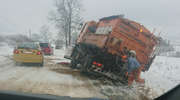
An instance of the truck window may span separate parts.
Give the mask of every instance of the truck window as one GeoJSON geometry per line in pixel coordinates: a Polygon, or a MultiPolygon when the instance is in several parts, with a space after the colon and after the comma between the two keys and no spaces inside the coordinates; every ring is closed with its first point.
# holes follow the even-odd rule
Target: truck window
{"type": "Polygon", "coordinates": [[[112,26],[106,26],[104,27],[98,27],[96,31],[96,34],[108,34],[112,32],[112,26]]]}
{"type": "Polygon", "coordinates": [[[96,26],[89,26],[88,29],[90,33],[95,33],[96,31],[96,26]]]}

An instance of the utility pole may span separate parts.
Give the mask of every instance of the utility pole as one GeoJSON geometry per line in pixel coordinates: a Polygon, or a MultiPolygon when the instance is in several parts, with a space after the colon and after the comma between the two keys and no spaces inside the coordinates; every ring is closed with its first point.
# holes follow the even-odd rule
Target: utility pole
{"type": "Polygon", "coordinates": [[[29,36],[30,40],[32,38],[31,35],[32,37],[31,29],[29,29],[29,36]]]}

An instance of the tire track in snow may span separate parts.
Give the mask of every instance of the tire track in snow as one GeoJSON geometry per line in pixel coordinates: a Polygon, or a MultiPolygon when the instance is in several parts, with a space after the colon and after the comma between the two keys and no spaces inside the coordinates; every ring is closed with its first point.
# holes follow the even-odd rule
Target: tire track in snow
{"type": "MultiPolygon", "coordinates": [[[[18,88],[18,85],[15,83],[19,80],[22,79],[27,75],[30,73],[34,72],[34,70],[30,70],[30,68],[20,67],[15,67],[13,68],[13,67],[8,70],[0,74],[1,78],[0,79],[1,83],[0,81],[1,86],[4,86],[1,88],[7,89],[9,89],[12,90],[10,89],[17,90],[16,88],[18,88]]],[[[22,87],[21,85],[20,87],[22,87]]]]}
{"type": "Polygon", "coordinates": [[[6,58],[4,60],[0,62],[0,73],[4,73],[3,72],[12,68],[14,67],[11,67],[15,64],[14,63],[11,56],[7,55],[9,56],[0,56],[1,57],[6,58]]]}
{"type": "Polygon", "coordinates": [[[16,90],[22,91],[25,92],[31,92],[33,88],[34,85],[37,84],[37,79],[40,80],[44,77],[42,76],[43,77],[39,78],[40,75],[39,68],[32,68],[28,69],[26,72],[25,70],[25,74],[21,77],[19,79],[15,80],[13,84],[16,88],[16,90]]]}
{"type": "MultiPolygon", "coordinates": [[[[2,65],[3,67],[0,67],[0,89],[3,90],[12,90],[16,91],[33,93],[46,94],[58,95],[63,96],[82,97],[99,97],[98,90],[93,85],[88,78],[84,77],[82,77],[79,75],[74,76],[69,73],[57,73],[49,69],[51,69],[55,67],[61,67],[63,66],[49,65],[48,62],[45,62],[45,66],[43,68],[39,67],[23,66],[15,66],[12,60],[10,58],[6,60],[9,61],[2,64],[0,64],[0,66],[2,65]],[[56,77],[55,79],[53,78],[56,77]]],[[[63,70],[68,70],[68,68],[64,68],[64,67],[60,69],[63,70]]]]}
{"type": "Polygon", "coordinates": [[[0,65],[0,73],[3,73],[9,71],[11,69],[13,69],[18,66],[12,66],[15,64],[12,62],[10,62],[2,65],[0,65]]]}

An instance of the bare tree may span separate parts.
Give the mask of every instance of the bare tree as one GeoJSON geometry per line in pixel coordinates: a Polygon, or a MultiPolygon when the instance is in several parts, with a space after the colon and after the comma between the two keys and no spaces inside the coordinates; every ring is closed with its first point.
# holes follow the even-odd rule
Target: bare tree
{"type": "Polygon", "coordinates": [[[31,39],[35,42],[40,42],[42,38],[42,36],[40,34],[34,33],[31,35],[31,39]]]}
{"type": "Polygon", "coordinates": [[[15,46],[17,42],[18,43],[27,42],[31,42],[34,40],[31,40],[28,36],[20,34],[17,34],[13,35],[9,35],[4,38],[6,38],[6,42],[10,45],[11,45],[15,46]]]}
{"type": "Polygon", "coordinates": [[[55,0],[55,7],[56,7],[55,11],[51,12],[50,15],[50,20],[54,21],[57,29],[59,30],[59,36],[63,36],[65,40],[66,46],[71,45],[72,36],[73,32],[77,32],[75,31],[79,29],[78,28],[77,26],[79,26],[82,21],[82,19],[80,15],[80,14],[82,10],[81,1],[79,0],[55,0]]]}
{"type": "Polygon", "coordinates": [[[51,32],[49,31],[49,27],[47,25],[43,25],[40,29],[40,34],[42,41],[47,42],[49,42],[51,37],[51,32]]]}

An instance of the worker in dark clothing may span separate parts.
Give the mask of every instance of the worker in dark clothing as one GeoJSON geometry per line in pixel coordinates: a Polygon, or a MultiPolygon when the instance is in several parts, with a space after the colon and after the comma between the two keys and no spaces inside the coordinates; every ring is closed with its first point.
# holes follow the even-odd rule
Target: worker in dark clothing
{"type": "Polygon", "coordinates": [[[136,52],[133,50],[131,50],[130,53],[130,55],[128,59],[128,70],[127,74],[128,78],[128,85],[131,85],[135,79],[136,83],[137,82],[145,83],[143,82],[145,81],[140,79],[141,67],[140,63],[137,61],[136,56],[136,52]]]}
{"type": "Polygon", "coordinates": [[[127,47],[124,47],[121,53],[122,60],[123,62],[127,62],[127,58],[129,57],[129,51],[127,47]]]}
{"type": "Polygon", "coordinates": [[[129,55],[129,51],[127,47],[124,47],[123,50],[123,54],[122,55],[130,56],[129,55]]]}

